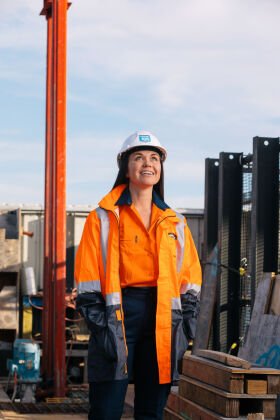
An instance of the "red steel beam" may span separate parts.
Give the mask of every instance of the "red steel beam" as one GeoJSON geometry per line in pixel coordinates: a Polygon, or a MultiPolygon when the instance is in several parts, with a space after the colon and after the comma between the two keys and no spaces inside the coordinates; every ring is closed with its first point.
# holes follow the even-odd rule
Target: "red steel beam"
{"type": "Polygon", "coordinates": [[[56,118],[54,120],[54,133],[56,153],[55,168],[55,189],[56,193],[54,206],[56,223],[55,228],[55,241],[54,243],[55,255],[55,345],[56,349],[54,363],[54,383],[56,396],[65,396],[66,368],[65,357],[66,353],[65,348],[65,298],[66,276],[66,58],[67,26],[67,0],[55,0],[53,9],[56,40],[56,58],[55,62],[56,68],[56,88],[54,105],[56,118]]]}
{"type": "Polygon", "coordinates": [[[45,228],[44,282],[43,357],[43,369],[46,379],[54,379],[54,392],[56,396],[61,397],[65,396],[66,369],[65,356],[65,297],[66,275],[66,53],[67,31],[67,10],[70,5],[66,0],[45,0],[41,14],[46,16],[48,21],[47,75],[46,124],[46,153],[45,184],[45,228]]]}
{"type": "MultiPolygon", "coordinates": [[[[52,286],[50,297],[50,309],[52,313],[52,317],[49,321],[51,324],[52,340],[50,344],[52,355],[51,359],[53,363],[52,368],[52,376],[54,388],[55,374],[55,359],[57,356],[55,352],[56,342],[55,344],[56,334],[55,332],[56,328],[55,324],[56,310],[56,274],[56,229],[57,223],[55,210],[57,193],[56,186],[56,162],[57,158],[56,151],[56,122],[57,116],[56,112],[57,90],[57,18],[57,0],[52,0],[52,6],[51,10],[52,16],[52,56],[51,79],[51,105],[52,113],[50,122],[52,134],[52,150],[51,165],[52,177],[51,200],[52,204],[50,218],[52,234],[50,244],[52,256],[52,265],[51,270],[52,286]]],[[[59,342],[59,347],[62,347],[59,342]]]]}

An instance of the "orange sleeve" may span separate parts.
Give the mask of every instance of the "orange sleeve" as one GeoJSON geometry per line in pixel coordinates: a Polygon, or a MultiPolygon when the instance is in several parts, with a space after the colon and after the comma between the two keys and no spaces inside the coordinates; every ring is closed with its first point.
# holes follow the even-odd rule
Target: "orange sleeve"
{"type": "Polygon", "coordinates": [[[88,282],[93,281],[100,280],[100,226],[99,221],[95,210],[89,214],[86,220],[81,240],[76,254],[75,265],[75,280],[77,285],[82,282],[88,282]]]}
{"type": "Polygon", "coordinates": [[[198,255],[194,241],[191,232],[186,222],[185,229],[185,245],[183,261],[182,267],[179,276],[180,278],[181,288],[185,289],[180,293],[185,293],[188,289],[192,289],[198,291],[199,293],[202,281],[202,276],[201,267],[198,255]]]}

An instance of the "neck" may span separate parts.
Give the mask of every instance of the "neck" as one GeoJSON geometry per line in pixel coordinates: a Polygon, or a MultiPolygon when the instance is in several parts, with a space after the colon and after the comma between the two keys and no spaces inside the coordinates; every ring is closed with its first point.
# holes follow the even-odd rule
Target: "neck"
{"type": "Polygon", "coordinates": [[[152,192],[153,188],[154,187],[150,186],[146,188],[141,188],[141,189],[134,185],[130,185],[129,187],[132,201],[140,216],[144,225],[147,230],[150,228],[151,221],[152,205],[152,192]]]}
{"type": "Polygon", "coordinates": [[[153,188],[154,187],[150,186],[144,189],[142,187],[141,189],[134,185],[129,185],[129,188],[131,196],[132,201],[137,209],[137,207],[146,208],[151,208],[152,200],[152,194],[153,188]]]}

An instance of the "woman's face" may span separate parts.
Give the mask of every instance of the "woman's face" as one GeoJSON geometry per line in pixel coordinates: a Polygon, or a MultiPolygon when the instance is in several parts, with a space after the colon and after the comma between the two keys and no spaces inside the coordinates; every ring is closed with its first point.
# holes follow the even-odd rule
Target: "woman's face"
{"type": "Polygon", "coordinates": [[[161,161],[160,156],[157,152],[148,150],[134,152],[129,156],[127,177],[129,178],[129,183],[139,187],[145,187],[152,186],[158,183],[161,173],[161,161]]]}

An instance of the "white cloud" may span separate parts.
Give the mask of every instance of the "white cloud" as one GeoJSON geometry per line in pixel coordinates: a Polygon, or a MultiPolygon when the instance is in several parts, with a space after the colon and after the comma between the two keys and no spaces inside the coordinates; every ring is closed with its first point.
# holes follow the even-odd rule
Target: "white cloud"
{"type": "MultiPolygon", "coordinates": [[[[220,151],[251,151],[251,140],[254,135],[279,136],[280,115],[279,111],[280,33],[279,20],[280,0],[175,0],[73,0],[68,15],[68,101],[71,106],[71,120],[69,125],[67,151],[68,182],[74,202],[91,195],[94,181],[94,192],[99,198],[114,179],[116,167],[115,156],[121,143],[135,125],[151,126],[170,150],[166,167],[168,185],[175,206],[185,207],[190,200],[193,206],[202,201],[204,178],[204,157],[217,157],[220,151]],[[178,193],[177,187],[184,179],[189,196],[178,193]],[[198,185],[199,197],[192,190],[193,184],[198,185]],[[86,119],[82,114],[86,108],[89,114],[86,119]]],[[[0,134],[0,161],[3,166],[18,166],[18,171],[30,171],[18,163],[24,160],[31,168],[39,162],[43,174],[44,145],[39,146],[35,135],[26,142],[26,127],[32,127],[33,120],[21,121],[14,116],[22,113],[22,99],[32,100],[36,95],[44,101],[47,21],[39,14],[44,2],[36,0],[1,0],[0,45],[0,74],[1,92],[8,91],[1,98],[1,108],[4,116],[0,134]],[[12,97],[14,102],[10,104],[13,127],[7,125],[9,120],[5,116],[6,107],[12,97]],[[41,81],[41,87],[36,88],[34,81],[41,81]],[[10,141],[16,137],[22,141],[10,141]]],[[[3,193],[11,191],[11,185],[18,185],[19,176],[13,175],[9,180],[9,186],[3,193]]],[[[24,190],[32,197],[42,196],[35,187],[24,190]]],[[[36,183],[28,174],[25,182],[36,183]]],[[[45,127],[43,123],[41,129],[43,139],[45,127]]],[[[20,194],[16,187],[13,195],[20,194]]]]}
{"type": "MultiPolygon", "coordinates": [[[[226,100],[229,94],[234,103],[242,95],[244,99],[240,106],[261,108],[264,112],[274,112],[278,100],[280,87],[275,83],[279,74],[280,58],[278,53],[280,45],[280,31],[278,23],[280,4],[277,0],[264,2],[259,1],[223,0],[178,0],[174,2],[167,0],[142,1],[116,0],[86,0],[74,1],[68,12],[68,41],[69,73],[74,76],[96,80],[118,80],[125,84],[127,80],[141,80],[153,85],[150,91],[154,101],[165,107],[175,108],[188,106],[192,107],[195,98],[202,96],[207,106],[217,97],[218,102],[226,100]]],[[[42,52],[41,59],[45,59],[46,19],[39,15],[42,5],[35,0],[23,0],[16,4],[7,0],[2,1],[1,6],[4,11],[1,27],[0,48],[36,48],[37,52],[42,52]]],[[[16,73],[2,64],[2,77],[14,77],[16,73]]]]}
{"type": "Polygon", "coordinates": [[[73,138],[69,138],[67,149],[67,163],[69,179],[69,183],[72,185],[76,185],[80,183],[93,183],[104,182],[112,183],[117,174],[117,168],[116,157],[122,141],[121,142],[122,137],[112,136],[102,136],[81,134],[80,136],[73,138]]]}
{"type": "Polygon", "coordinates": [[[10,140],[10,141],[1,140],[0,145],[0,164],[4,165],[8,163],[10,166],[10,170],[12,171],[18,166],[22,167],[23,166],[32,168],[31,167],[32,164],[44,161],[44,144],[39,141],[36,143],[34,143],[23,139],[19,141],[10,140]]]}
{"type": "Polygon", "coordinates": [[[36,0],[18,0],[14,1],[6,0],[1,0],[0,47],[8,50],[11,48],[15,48],[19,51],[23,48],[29,48],[44,49],[45,47],[44,41],[46,33],[46,22],[45,17],[39,16],[43,5],[43,1],[39,2],[36,0]]]}
{"type": "Polygon", "coordinates": [[[9,173],[5,180],[7,182],[2,182],[0,186],[0,198],[1,196],[0,204],[7,203],[20,203],[24,204],[25,203],[42,204],[44,201],[44,184],[43,173],[39,177],[37,173],[34,177],[34,172],[31,167],[30,169],[23,171],[25,172],[18,171],[12,175],[9,173]],[[8,178],[11,178],[10,183],[8,178]]]}
{"type": "Polygon", "coordinates": [[[184,180],[184,182],[204,182],[204,164],[203,160],[194,159],[189,155],[184,156],[183,152],[181,158],[175,157],[166,162],[166,178],[171,182],[176,182],[176,180],[184,180]]]}

